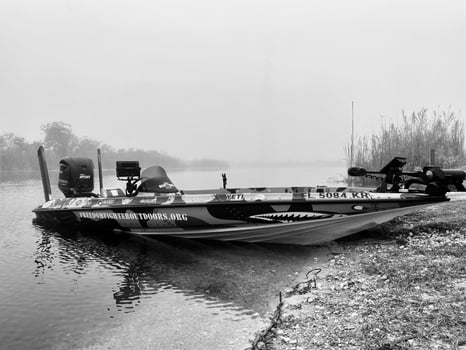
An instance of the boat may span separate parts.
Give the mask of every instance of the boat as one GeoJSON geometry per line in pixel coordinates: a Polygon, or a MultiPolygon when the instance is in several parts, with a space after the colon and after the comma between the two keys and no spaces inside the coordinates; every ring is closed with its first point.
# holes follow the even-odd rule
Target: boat
{"type": "Polygon", "coordinates": [[[348,169],[348,176],[373,177],[380,179],[378,188],[310,186],[271,187],[257,188],[226,188],[226,174],[223,174],[224,187],[210,190],[179,190],[161,166],[153,166],[141,171],[138,161],[116,161],[116,177],[126,183],[126,188],[103,188],[101,154],[98,149],[98,162],[100,189],[99,193],[94,193],[94,162],[87,158],[66,158],[61,160],[58,186],[65,197],[52,199],[48,173],[43,146],[38,151],[45,202],[34,209],[36,224],[48,227],[69,226],[100,231],[116,231],[155,237],[167,236],[194,239],[306,245],[321,244],[368,229],[395,218],[431,205],[448,201],[447,191],[465,191],[463,184],[466,175],[464,171],[443,169],[435,166],[427,166],[417,172],[403,172],[406,158],[396,157],[378,172],[354,167],[348,169]]]}

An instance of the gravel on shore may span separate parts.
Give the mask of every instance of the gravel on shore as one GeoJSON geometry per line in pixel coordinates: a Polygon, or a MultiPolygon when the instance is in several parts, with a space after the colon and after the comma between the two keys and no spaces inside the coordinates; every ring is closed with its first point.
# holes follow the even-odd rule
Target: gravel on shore
{"type": "Polygon", "coordinates": [[[456,201],[430,207],[419,212],[396,219],[373,230],[328,245],[329,252],[326,258],[318,259],[308,266],[294,286],[285,292],[283,303],[280,307],[280,316],[252,346],[256,349],[288,350],[339,349],[401,350],[408,349],[466,349],[466,201],[456,201]]]}

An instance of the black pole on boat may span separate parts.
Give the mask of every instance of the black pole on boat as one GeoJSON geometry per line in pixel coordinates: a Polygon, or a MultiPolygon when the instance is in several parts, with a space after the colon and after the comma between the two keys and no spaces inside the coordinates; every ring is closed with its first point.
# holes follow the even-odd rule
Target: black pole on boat
{"type": "Polygon", "coordinates": [[[51,197],[51,189],[50,182],[47,165],[45,156],[45,152],[43,146],[40,146],[38,150],[38,159],[39,163],[42,182],[44,194],[45,202],[50,201],[51,197]]]}
{"type": "Polygon", "coordinates": [[[350,167],[353,167],[354,165],[354,101],[352,101],[352,115],[351,134],[351,141],[350,158],[350,167]]]}
{"type": "Polygon", "coordinates": [[[97,149],[98,167],[99,179],[100,193],[103,197],[104,193],[103,179],[102,170],[101,151],[101,150],[99,149],[101,148],[97,149]]]}
{"type": "Polygon", "coordinates": [[[223,189],[226,189],[227,183],[227,178],[226,173],[222,173],[222,179],[223,185],[223,189]]]}

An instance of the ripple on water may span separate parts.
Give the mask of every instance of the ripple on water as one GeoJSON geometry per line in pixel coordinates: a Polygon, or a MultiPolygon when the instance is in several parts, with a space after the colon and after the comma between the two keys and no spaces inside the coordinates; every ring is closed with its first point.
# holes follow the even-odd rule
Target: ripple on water
{"type": "Polygon", "coordinates": [[[10,348],[31,348],[32,343],[35,349],[90,347],[94,344],[112,344],[101,335],[117,339],[124,345],[138,341],[149,346],[149,341],[172,345],[172,349],[190,348],[186,344],[191,343],[191,348],[216,349],[214,339],[229,333],[232,345],[225,344],[225,350],[244,343],[245,338],[259,328],[261,316],[271,309],[269,302],[287,282],[299,266],[308,259],[309,249],[281,247],[277,248],[265,245],[221,243],[165,239],[155,240],[123,235],[107,235],[97,232],[89,233],[76,230],[47,230],[31,224],[31,209],[42,200],[40,182],[25,182],[20,190],[15,186],[0,187],[1,224],[0,243],[0,336],[3,346],[10,348]]]}

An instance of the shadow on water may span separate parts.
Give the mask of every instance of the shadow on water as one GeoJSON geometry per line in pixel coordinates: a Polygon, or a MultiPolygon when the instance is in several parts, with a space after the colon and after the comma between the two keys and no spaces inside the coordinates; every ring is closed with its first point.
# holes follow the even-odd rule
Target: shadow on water
{"type": "Polygon", "coordinates": [[[132,312],[142,300],[167,288],[184,294],[189,297],[207,300],[217,300],[245,311],[253,310],[263,314],[272,308],[271,300],[276,301],[279,291],[290,284],[295,275],[307,260],[312,248],[292,246],[190,240],[175,238],[152,239],[133,235],[96,232],[84,232],[74,229],[58,227],[53,230],[40,228],[42,234],[37,243],[35,258],[36,267],[34,274],[38,279],[59,264],[66,272],[76,274],[86,274],[95,263],[121,277],[113,289],[113,297],[117,311],[132,312]]]}

